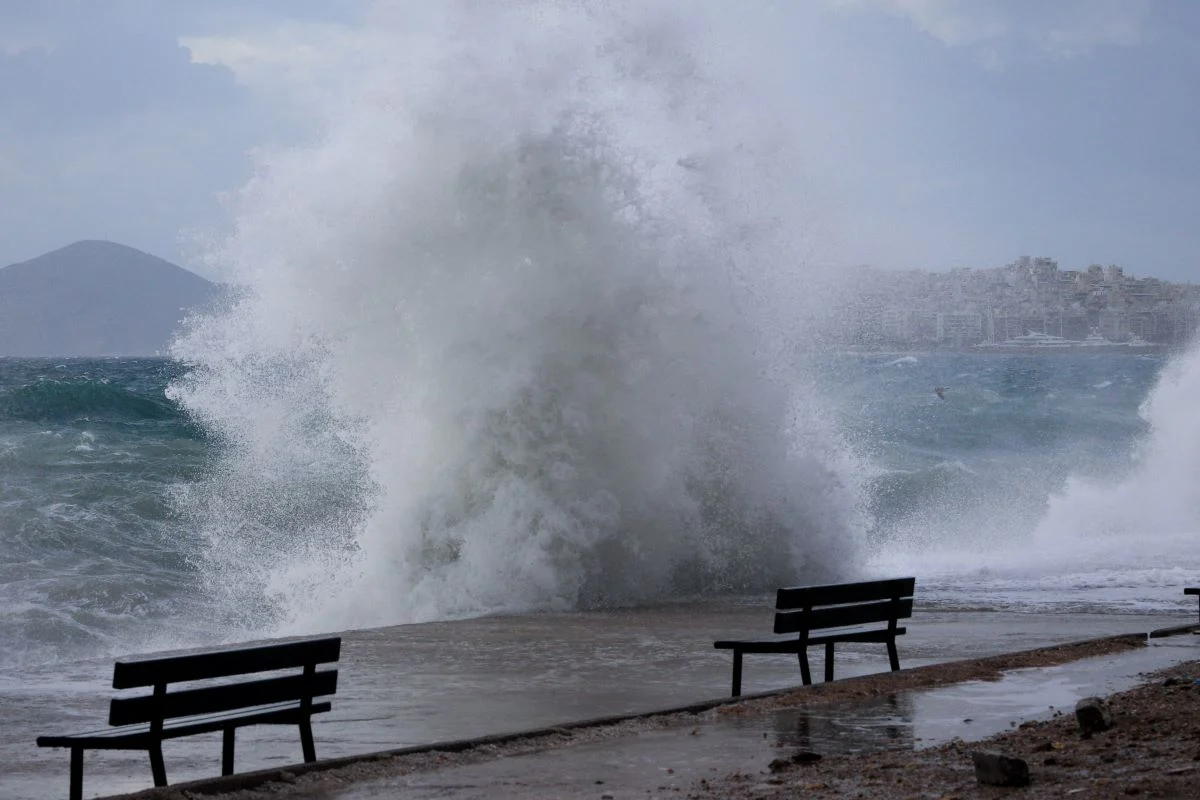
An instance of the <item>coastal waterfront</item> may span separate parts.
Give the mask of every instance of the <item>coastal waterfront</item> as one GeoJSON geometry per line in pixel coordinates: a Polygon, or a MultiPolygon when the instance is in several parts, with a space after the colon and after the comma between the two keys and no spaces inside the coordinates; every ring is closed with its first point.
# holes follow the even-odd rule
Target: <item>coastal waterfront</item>
{"type": "Polygon", "coordinates": [[[1042,354],[1120,354],[1143,355],[1166,353],[1166,345],[1154,344],[1135,336],[1119,343],[1108,340],[1095,330],[1084,339],[1076,340],[1035,332],[1029,333],[999,342],[978,344],[974,347],[981,352],[1042,354]]]}
{"type": "MultiPolygon", "coordinates": [[[[915,665],[1130,630],[1140,631],[1192,618],[1180,587],[1195,582],[1194,527],[1188,492],[1177,489],[1190,476],[1171,453],[1189,451],[1187,362],[1116,356],[833,356],[805,364],[832,411],[825,422],[843,444],[836,453],[861,498],[862,531],[839,575],[918,575],[918,618],[901,644],[902,664],[915,665]]],[[[407,597],[404,582],[314,583],[314,572],[278,571],[293,519],[263,533],[278,548],[250,562],[256,551],[240,546],[242,575],[257,575],[256,605],[226,605],[222,551],[248,532],[224,531],[227,538],[205,539],[195,482],[219,474],[223,443],[197,426],[164,395],[182,371],[170,362],[4,362],[4,696],[18,721],[6,728],[3,762],[24,764],[0,780],[7,797],[38,797],[35,787],[50,776],[65,776],[65,755],[32,746],[38,734],[86,727],[101,717],[113,657],[158,650],[430,618],[432,597],[407,597]],[[348,626],[292,592],[360,598],[363,624],[348,626]]],[[[582,605],[551,613],[496,617],[504,608],[475,607],[481,618],[347,633],[344,694],[317,737],[324,757],[721,696],[728,689],[729,661],[710,641],[764,625],[775,573],[759,573],[761,594],[679,592],[629,605],[630,611],[587,611],[582,605]]],[[[104,755],[88,760],[98,792],[140,787],[144,754],[104,755]]],[[[250,764],[291,763],[295,742],[287,733],[264,730],[247,736],[250,764]]],[[[169,761],[180,778],[211,774],[212,742],[173,743],[169,761]]],[[[794,683],[794,660],[752,660],[746,678],[756,690],[794,683]]],[[[327,476],[303,472],[261,476],[278,496],[286,488],[301,498],[327,476]]],[[[313,554],[310,540],[292,540],[315,564],[354,558],[343,533],[313,554]]],[[[852,647],[839,674],[878,670],[884,654],[852,647]]]]}
{"type": "MultiPolygon", "coordinates": [[[[899,650],[902,664],[945,667],[948,660],[1195,619],[1181,588],[1199,583],[1200,327],[1197,107],[1199,5],[1071,1],[1069,11],[1039,3],[623,1],[91,2],[0,3],[0,93],[5,99],[0,221],[0,367],[0,796],[32,800],[64,777],[66,753],[35,748],[36,735],[102,726],[114,658],[336,632],[345,638],[342,690],[320,726],[318,753],[331,757],[689,702],[726,693],[731,664],[711,641],[766,632],[770,596],[781,586],[915,575],[917,615],[899,650]]],[[[145,786],[145,753],[88,754],[89,792],[145,786]]],[[[291,729],[239,735],[238,769],[293,764],[299,750],[291,729]]],[[[214,772],[216,737],[170,742],[167,773],[176,781],[214,772]]],[[[794,683],[795,659],[748,659],[747,690],[794,683]]],[[[877,670],[879,648],[848,647],[838,675],[877,670]]]]}
{"type": "Polygon", "coordinates": [[[1200,327],[1200,287],[1127,274],[1123,267],[1091,265],[1084,269],[1063,269],[1053,258],[1024,256],[1002,267],[953,269],[948,272],[914,271],[901,273],[862,268],[836,304],[842,341],[870,348],[1038,348],[1047,347],[1051,338],[1078,347],[1139,348],[1146,352],[1187,347],[1200,327]]]}

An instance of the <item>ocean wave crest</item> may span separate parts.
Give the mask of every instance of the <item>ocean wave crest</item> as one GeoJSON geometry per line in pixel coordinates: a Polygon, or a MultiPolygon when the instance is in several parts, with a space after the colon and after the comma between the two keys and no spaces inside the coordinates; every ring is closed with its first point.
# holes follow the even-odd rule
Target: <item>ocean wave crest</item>
{"type": "Polygon", "coordinates": [[[148,420],[159,421],[186,420],[185,414],[178,405],[161,394],[145,394],[102,380],[73,379],[69,380],[42,380],[0,391],[0,419],[34,422],[70,422],[82,420],[129,422],[148,420]]]}

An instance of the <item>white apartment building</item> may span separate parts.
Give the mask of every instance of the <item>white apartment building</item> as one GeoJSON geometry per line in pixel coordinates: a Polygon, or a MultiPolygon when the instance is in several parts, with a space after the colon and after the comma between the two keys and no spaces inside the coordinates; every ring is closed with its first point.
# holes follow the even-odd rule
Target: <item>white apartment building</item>
{"type": "Polygon", "coordinates": [[[967,312],[945,313],[940,311],[937,315],[937,341],[960,346],[979,342],[983,340],[983,315],[979,313],[967,312]]]}

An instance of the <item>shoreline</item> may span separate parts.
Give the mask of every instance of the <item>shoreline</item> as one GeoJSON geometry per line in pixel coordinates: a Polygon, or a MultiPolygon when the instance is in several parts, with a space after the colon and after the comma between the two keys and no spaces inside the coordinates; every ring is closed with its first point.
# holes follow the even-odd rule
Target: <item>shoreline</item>
{"type": "MultiPolygon", "coordinates": [[[[719,699],[648,712],[602,717],[510,733],[433,743],[207,779],[110,796],[105,800],[180,800],[197,797],[248,800],[294,796],[322,796],[331,791],[351,789],[373,781],[483,763],[507,757],[543,753],[591,743],[612,741],[656,730],[685,727],[723,718],[766,714],[781,708],[833,706],[860,698],[926,690],[969,681],[994,681],[1010,670],[1061,665],[1093,657],[1125,653],[1147,646],[1147,635],[1135,633],[1110,636],[1009,653],[851,677],[828,684],[823,683],[719,699]]],[[[726,776],[730,791],[748,792],[749,788],[726,776]]]]}

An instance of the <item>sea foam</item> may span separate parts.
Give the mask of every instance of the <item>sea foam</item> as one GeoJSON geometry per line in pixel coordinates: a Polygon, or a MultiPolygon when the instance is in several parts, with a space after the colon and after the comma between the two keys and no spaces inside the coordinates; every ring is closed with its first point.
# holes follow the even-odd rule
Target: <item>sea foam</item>
{"type": "Polygon", "coordinates": [[[173,350],[191,369],[171,392],[221,447],[212,472],[180,499],[180,511],[209,541],[198,562],[212,592],[224,595],[237,625],[302,630],[406,621],[499,610],[581,608],[835,578],[853,571],[863,529],[856,464],[793,355],[800,337],[821,327],[820,272],[806,266],[806,204],[787,138],[766,112],[700,69],[705,46],[699,5],[544,4],[440,4],[379,12],[375,34],[343,76],[318,144],[259,155],[258,175],[239,196],[235,232],[211,257],[239,288],[238,300],[220,314],[194,319],[173,350]]]}

